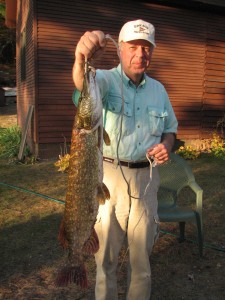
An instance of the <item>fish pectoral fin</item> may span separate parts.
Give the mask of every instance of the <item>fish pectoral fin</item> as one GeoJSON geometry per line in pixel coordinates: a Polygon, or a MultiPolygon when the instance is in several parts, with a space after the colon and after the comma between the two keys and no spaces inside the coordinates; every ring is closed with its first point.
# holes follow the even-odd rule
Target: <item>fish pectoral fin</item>
{"type": "Polygon", "coordinates": [[[64,220],[62,219],[59,230],[58,239],[60,243],[64,249],[68,249],[69,243],[68,245],[68,241],[66,237],[66,232],[65,227],[64,220]]]}
{"type": "Polygon", "coordinates": [[[111,142],[108,134],[105,129],[104,127],[103,129],[103,139],[106,145],[109,146],[111,142]]]}
{"type": "Polygon", "coordinates": [[[97,252],[99,249],[99,240],[96,232],[94,228],[93,228],[90,236],[84,244],[82,249],[86,254],[91,255],[97,253],[97,252]]]}
{"type": "Polygon", "coordinates": [[[104,192],[105,196],[105,199],[110,199],[110,193],[107,186],[103,183],[102,184],[102,188],[104,192]]]}
{"type": "Polygon", "coordinates": [[[97,196],[96,196],[99,203],[100,204],[104,204],[106,199],[109,199],[110,198],[110,194],[108,189],[104,183],[102,183],[98,185],[97,190],[97,196]]]}

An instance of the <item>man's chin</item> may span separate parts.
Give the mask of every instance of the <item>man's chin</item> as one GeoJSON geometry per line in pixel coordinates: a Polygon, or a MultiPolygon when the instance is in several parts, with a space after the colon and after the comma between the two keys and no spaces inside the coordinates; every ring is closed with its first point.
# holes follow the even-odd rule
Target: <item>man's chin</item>
{"type": "Polygon", "coordinates": [[[134,72],[137,74],[143,74],[145,72],[146,68],[144,67],[140,67],[142,68],[134,68],[134,72]]]}

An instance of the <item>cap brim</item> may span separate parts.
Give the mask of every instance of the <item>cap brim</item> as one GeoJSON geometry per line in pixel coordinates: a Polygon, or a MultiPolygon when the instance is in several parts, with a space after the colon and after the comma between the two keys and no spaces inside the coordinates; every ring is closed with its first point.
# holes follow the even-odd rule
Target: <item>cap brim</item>
{"type": "Polygon", "coordinates": [[[149,43],[155,47],[156,47],[156,44],[152,41],[148,40],[150,39],[142,38],[139,38],[135,39],[125,39],[124,41],[124,39],[118,42],[123,42],[121,41],[126,42],[128,42],[138,40],[145,40],[149,42],[149,43]]]}

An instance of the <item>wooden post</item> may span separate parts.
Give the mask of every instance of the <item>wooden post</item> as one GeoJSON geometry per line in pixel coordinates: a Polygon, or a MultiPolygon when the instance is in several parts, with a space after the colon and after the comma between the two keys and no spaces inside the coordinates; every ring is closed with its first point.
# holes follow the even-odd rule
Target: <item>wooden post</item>
{"type": "Polygon", "coordinates": [[[20,143],[20,148],[18,156],[18,160],[22,160],[24,153],[25,145],[27,136],[28,128],[30,124],[34,108],[34,106],[32,105],[30,105],[29,108],[26,120],[25,126],[25,130],[22,136],[21,145],[20,143]]]}

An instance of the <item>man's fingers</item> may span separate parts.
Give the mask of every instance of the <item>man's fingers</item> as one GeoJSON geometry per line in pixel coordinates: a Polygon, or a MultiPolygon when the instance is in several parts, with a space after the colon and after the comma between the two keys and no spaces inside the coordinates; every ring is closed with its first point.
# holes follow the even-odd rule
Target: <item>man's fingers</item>
{"type": "Polygon", "coordinates": [[[155,145],[151,148],[147,150],[147,154],[149,157],[153,156],[159,164],[160,164],[168,160],[169,158],[168,150],[167,149],[164,144],[160,143],[155,145]]]}
{"type": "Polygon", "coordinates": [[[105,38],[105,34],[101,31],[94,31],[91,33],[94,33],[98,38],[100,48],[101,47],[105,47],[107,42],[107,40],[105,38]]]}
{"type": "Polygon", "coordinates": [[[106,41],[104,33],[100,31],[93,31],[91,32],[87,31],[80,39],[80,40],[78,43],[76,50],[76,56],[80,54],[87,58],[90,58],[94,56],[95,54],[96,53],[106,45],[106,41]]]}

